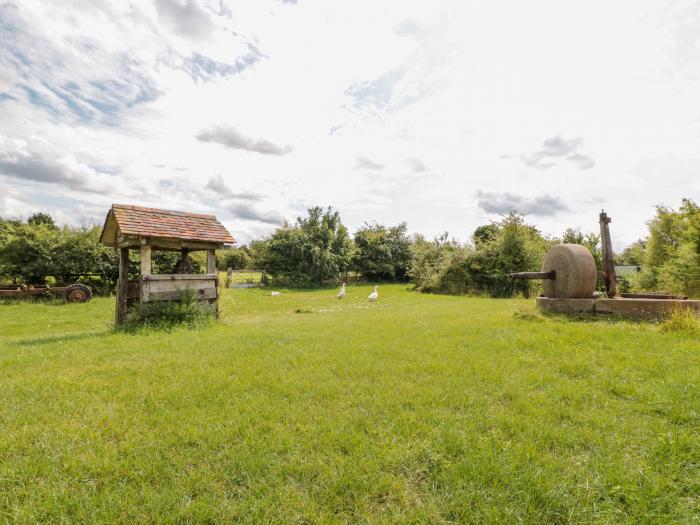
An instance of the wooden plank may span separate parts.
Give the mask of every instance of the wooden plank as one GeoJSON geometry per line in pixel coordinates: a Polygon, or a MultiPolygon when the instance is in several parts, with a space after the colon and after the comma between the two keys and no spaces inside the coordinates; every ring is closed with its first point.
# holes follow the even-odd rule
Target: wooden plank
{"type": "Polygon", "coordinates": [[[179,300],[185,290],[192,290],[196,300],[211,299],[217,299],[217,295],[216,278],[206,277],[199,280],[188,279],[176,280],[150,280],[144,279],[142,282],[142,288],[148,291],[142,292],[144,297],[148,297],[148,301],[171,300],[179,300]]]}
{"type": "Polygon", "coordinates": [[[128,248],[120,248],[119,273],[119,277],[117,283],[117,295],[116,302],[115,325],[120,326],[124,323],[127,311],[127,296],[128,280],[129,258],[129,252],[128,248]]]}
{"type": "Polygon", "coordinates": [[[207,274],[217,274],[216,261],[215,250],[211,249],[207,251],[207,274]]]}
{"type": "MultiPolygon", "coordinates": [[[[178,301],[181,297],[181,291],[161,291],[157,292],[149,292],[149,302],[168,300],[169,301],[178,301]]],[[[195,294],[195,300],[204,300],[217,299],[216,289],[200,290],[195,294]]]]}
{"type": "Polygon", "coordinates": [[[214,280],[206,280],[196,281],[192,280],[176,281],[143,281],[143,288],[149,288],[150,292],[162,291],[191,289],[195,290],[204,289],[216,289],[216,284],[214,280]]]}
{"type": "Polygon", "coordinates": [[[119,236],[118,243],[118,247],[130,247],[134,248],[140,246],[144,240],[156,250],[171,251],[179,251],[183,248],[187,248],[190,251],[200,251],[218,249],[225,249],[223,243],[216,243],[182,239],[155,237],[133,236],[119,236]]]}
{"type": "Polygon", "coordinates": [[[214,280],[218,277],[216,274],[154,274],[142,277],[144,281],[158,281],[163,280],[167,281],[184,280],[214,280]]]}

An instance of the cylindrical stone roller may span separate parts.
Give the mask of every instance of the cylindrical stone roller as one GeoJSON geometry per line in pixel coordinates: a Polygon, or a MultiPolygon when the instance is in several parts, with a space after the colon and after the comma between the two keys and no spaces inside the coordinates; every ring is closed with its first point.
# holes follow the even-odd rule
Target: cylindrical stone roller
{"type": "Polygon", "coordinates": [[[545,297],[554,298],[565,298],[569,299],[580,298],[591,298],[597,286],[597,271],[595,261],[591,253],[586,247],[576,244],[560,244],[552,247],[544,257],[542,272],[555,272],[555,278],[543,280],[543,289],[545,297]]]}

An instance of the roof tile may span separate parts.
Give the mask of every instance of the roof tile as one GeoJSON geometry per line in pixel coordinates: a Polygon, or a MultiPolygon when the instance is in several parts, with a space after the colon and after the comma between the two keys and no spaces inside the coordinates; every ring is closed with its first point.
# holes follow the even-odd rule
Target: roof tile
{"type": "Polygon", "coordinates": [[[208,242],[229,243],[234,243],[235,239],[217,219],[214,215],[209,215],[141,207],[137,206],[114,204],[112,208],[113,213],[122,234],[183,239],[208,242]]]}

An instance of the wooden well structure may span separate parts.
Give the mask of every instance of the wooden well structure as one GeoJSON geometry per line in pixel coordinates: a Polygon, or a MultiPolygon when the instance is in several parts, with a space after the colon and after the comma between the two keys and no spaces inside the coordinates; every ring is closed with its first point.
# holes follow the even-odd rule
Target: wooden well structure
{"type": "Polygon", "coordinates": [[[118,249],[120,254],[115,321],[116,326],[123,324],[128,308],[135,304],[156,301],[178,300],[184,290],[191,289],[197,299],[213,303],[217,301],[217,275],[215,250],[224,249],[235,243],[235,239],[213,215],[200,214],[127,205],[113,204],[107,215],[100,239],[103,244],[118,249]],[[182,256],[171,274],[152,274],[151,255],[154,250],[179,252],[182,256]],[[207,251],[206,274],[193,274],[188,258],[189,252],[207,251]],[[129,263],[129,250],[138,250],[140,254],[140,271],[137,280],[128,281],[129,263]]]}

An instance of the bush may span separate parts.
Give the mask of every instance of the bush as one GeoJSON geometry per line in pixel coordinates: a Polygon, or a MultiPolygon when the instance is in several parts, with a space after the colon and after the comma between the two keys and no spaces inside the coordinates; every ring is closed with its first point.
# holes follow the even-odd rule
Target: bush
{"type": "Polygon", "coordinates": [[[183,325],[193,329],[206,325],[218,316],[217,305],[195,300],[195,292],[189,288],[181,292],[179,301],[159,301],[140,304],[130,309],[126,317],[124,327],[125,331],[132,331],[139,328],[170,329],[183,325]]]}
{"type": "Polygon", "coordinates": [[[536,271],[541,267],[543,256],[553,242],[542,237],[538,230],[525,223],[522,215],[512,212],[504,217],[501,221],[477,228],[472,238],[474,244],[463,246],[454,241],[448,241],[446,233],[429,243],[419,236],[414,240],[412,264],[408,274],[418,291],[450,294],[487,293],[494,297],[510,297],[518,292],[528,297],[533,285],[532,281],[513,280],[507,274],[520,271],[536,271]]]}

